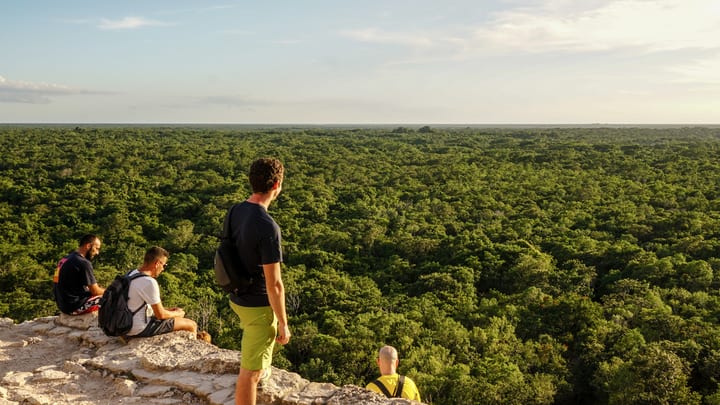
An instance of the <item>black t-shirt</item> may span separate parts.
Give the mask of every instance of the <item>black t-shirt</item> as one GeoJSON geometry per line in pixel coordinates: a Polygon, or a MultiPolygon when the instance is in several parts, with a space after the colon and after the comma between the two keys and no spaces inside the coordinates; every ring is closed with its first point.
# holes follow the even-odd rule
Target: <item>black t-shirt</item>
{"type": "Polygon", "coordinates": [[[81,307],[91,295],[87,286],[97,283],[93,271],[93,267],[91,262],[77,252],[73,252],[64,258],[64,262],[60,266],[58,282],[54,286],[54,293],[59,309],[63,312],[69,314],[81,307]]]}
{"type": "Polygon", "coordinates": [[[270,306],[267,294],[263,269],[263,264],[282,263],[281,236],[280,228],[263,206],[245,201],[232,207],[230,212],[232,221],[230,225],[232,237],[236,242],[238,254],[244,266],[252,273],[259,275],[246,293],[239,296],[231,293],[230,297],[233,302],[242,306],[253,307],[270,306]]]}

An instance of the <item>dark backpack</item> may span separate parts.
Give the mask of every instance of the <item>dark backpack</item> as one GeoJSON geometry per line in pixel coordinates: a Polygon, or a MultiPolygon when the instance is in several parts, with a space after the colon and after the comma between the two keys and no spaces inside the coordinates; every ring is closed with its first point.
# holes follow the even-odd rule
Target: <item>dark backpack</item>
{"type": "Polygon", "coordinates": [[[220,245],[217,249],[214,260],[214,269],[216,282],[225,292],[239,294],[246,292],[257,276],[251,274],[246,270],[239,257],[235,243],[231,236],[231,228],[233,205],[230,209],[225,219],[220,245]]]}
{"type": "Polygon", "coordinates": [[[139,308],[132,312],[128,306],[128,298],[129,288],[131,281],[137,278],[147,276],[146,274],[139,272],[131,276],[128,274],[116,276],[114,280],[106,289],[100,302],[100,308],[98,314],[98,324],[103,331],[108,336],[123,336],[132,328],[134,315],[146,306],[145,303],[139,308]]]}

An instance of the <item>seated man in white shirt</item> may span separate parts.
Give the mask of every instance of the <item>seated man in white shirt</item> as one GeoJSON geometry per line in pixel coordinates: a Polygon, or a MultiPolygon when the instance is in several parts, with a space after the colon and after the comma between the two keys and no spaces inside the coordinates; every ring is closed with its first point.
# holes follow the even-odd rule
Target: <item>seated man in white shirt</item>
{"type": "MultiPolygon", "coordinates": [[[[184,317],[185,313],[181,308],[165,308],[161,301],[159,287],[156,279],[162,272],[167,264],[169,253],[163,248],[155,246],[151,248],[146,252],[142,266],[128,274],[131,276],[140,272],[149,277],[138,277],[131,281],[128,294],[128,306],[133,312],[145,305],[145,310],[138,310],[133,317],[133,325],[126,337],[147,337],[182,330],[189,331],[197,336],[197,325],[195,321],[184,317]]],[[[203,335],[203,340],[207,340],[203,335]]]]}

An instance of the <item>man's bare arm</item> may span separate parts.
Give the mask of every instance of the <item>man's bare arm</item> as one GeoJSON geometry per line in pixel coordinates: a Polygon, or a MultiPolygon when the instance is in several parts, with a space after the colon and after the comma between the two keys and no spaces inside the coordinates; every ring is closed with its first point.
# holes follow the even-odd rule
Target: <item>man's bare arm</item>
{"type": "Polygon", "coordinates": [[[91,294],[91,296],[100,296],[104,294],[105,289],[101,287],[96,283],[91,285],[90,286],[89,284],[88,289],[91,294]]]}
{"type": "Polygon", "coordinates": [[[264,264],[263,269],[266,282],[266,288],[270,304],[278,320],[278,335],[275,340],[283,345],[289,342],[291,335],[287,322],[287,318],[285,302],[285,294],[284,285],[281,276],[281,268],[280,263],[264,264]]]}

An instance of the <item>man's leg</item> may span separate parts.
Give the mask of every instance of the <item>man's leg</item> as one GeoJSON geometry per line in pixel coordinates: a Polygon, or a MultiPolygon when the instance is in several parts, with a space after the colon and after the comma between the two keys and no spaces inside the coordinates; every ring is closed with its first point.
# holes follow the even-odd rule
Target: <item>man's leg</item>
{"type": "Polygon", "coordinates": [[[87,299],[80,308],[71,313],[71,315],[80,315],[93,312],[98,311],[100,307],[100,302],[103,296],[92,296],[87,299]]]}
{"type": "Polygon", "coordinates": [[[186,318],[175,318],[175,322],[174,324],[173,331],[189,331],[196,335],[197,333],[197,326],[196,322],[190,319],[186,318]]]}
{"type": "Polygon", "coordinates": [[[261,372],[261,370],[247,370],[241,367],[236,384],[235,399],[235,405],[256,405],[257,386],[261,372]]]}
{"type": "Polygon", "coordinates": [[[153,316],[143,331],[136,335],[130,336],[128,337],[147,337],[154,336],[171,332],[174,330],[176,318],[170,318],[162,320],[158,319],[153,316]]]}
{"type": "Polygon", "coordinates": [[[235,398],[236,404],[247,405],[256,405],[257,386],[263,369],[269,369],[271,366],[274,341],[277,331],[277,321],[271,307],[241,307],[230,301],[230,306],[240,319],[240,325],[243,330],[243,335],[241,345],[241,366],[236,385],[235,398]]]}

